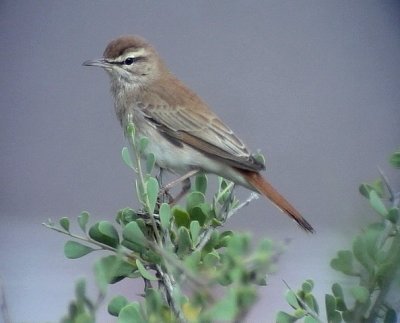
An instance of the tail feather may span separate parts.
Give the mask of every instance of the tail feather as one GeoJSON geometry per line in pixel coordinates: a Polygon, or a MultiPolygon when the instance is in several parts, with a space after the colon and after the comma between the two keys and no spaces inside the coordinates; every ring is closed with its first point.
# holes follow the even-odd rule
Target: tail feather
{"type": "Polygon", "coordinates": [[[258,192],[266,197],[274,203],[280,210],[288,215],[302,227],[305,231],[313,233],[314,229],[301,215],[281,194],[257,172],[240,171],[246,179],[250,185],[254,187],[258,192]]]}

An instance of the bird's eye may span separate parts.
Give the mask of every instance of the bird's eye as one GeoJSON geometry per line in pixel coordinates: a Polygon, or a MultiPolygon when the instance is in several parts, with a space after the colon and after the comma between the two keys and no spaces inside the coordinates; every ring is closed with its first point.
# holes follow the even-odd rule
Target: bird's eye
{"type": "Polygon", "coordinates": [[[134,58],[133,57],[129,57],[125,59],[124,63],[125,65],[129,65],[133,64],[134,60],[134,58]]]}

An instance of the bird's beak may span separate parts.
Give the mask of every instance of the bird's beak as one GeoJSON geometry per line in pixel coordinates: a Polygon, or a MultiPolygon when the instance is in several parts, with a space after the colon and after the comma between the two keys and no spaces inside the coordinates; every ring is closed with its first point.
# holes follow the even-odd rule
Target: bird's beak
{"type": "Polygon", "coordinates": [[[96,66],[100,67],[105,68],[109,67],[110,65],[103,57],[102,59],[88,60],[82,63],[83,66],[96,66]]]}

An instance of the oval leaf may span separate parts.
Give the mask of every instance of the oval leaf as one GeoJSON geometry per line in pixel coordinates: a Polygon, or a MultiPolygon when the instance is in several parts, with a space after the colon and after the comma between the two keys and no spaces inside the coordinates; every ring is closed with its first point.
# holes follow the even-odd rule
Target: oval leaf
{"type": "Polygon", "coordinates": [[[285,294],[285,298],[289,305],[295,309],[300,308],[296,294],[291,290],[287,290],[285,294]]]}
{"type": "Polygon", "coordinates": [[[140,273],[141,274],[143,278],[148,279],[146,280],[156,281],[159,279],[148,271],[147,270],[143,265],[139,259],[136,259],[136,264],[140,273]]]}
{"type": "Polygon", "coordinates": [[[177,206],[174,206],[172,210],[172,213],[177,227],[185,226],[185,227],[189,228],[190,222],[189,214],[183,209],[177,206]]]}
{"type": "Polygon", "coordinates": [[[186,205],[187,210],[189,210],[198,205],[205,202],[205,197],[203,193],[199,192],[192,192],[187,196],[186,205]]]}
{"type": "Polygon", "coordinates": [[[178,230],[178,244],[177,253],[178,257],[182,257],[186,255],[189,251],[192,245],[192,242],[190,238],[189,230],[185,227],[180,227],[178,230]]]}
{"type": "Polygon", "coordinates": [[[276,323],[292,323],[297,321],[297,318],[287,313],[281,311],[277,313],[276,319],[276,323]]]}
{"type": "Polygon", "coordinates": [[[70,259],[74,259],[79,258],[95,250],[95,249],[89,247],[85,245],[79,243],[75,241],[70,240],[65,243],[64,248],[64,253],[66,257],[70,259]]]}
{"type": "Polygon", "coordinates": [[[142,155],[143,154],[147,147],[149,143],[149,139],[146,137],[142,137],[141,139],[140,137],[139,146],[139,151],[142,155]]]}
{"type": "Polygon", "coordinates": [[[196,176],[194,186],[194,190],[202,193],[205,194],[207,189],[207,178],[205,174],[201,174],[196,176]]]}
{"type": "Polygon", "coordinates": [[[140,245],[145,246],[147,245],[147,240],[145,236],[138,225],[136,221],[131,221],[133,222],[128,223],[123,230],[123,238],[129,241],[136,243],[140,245]]]}
{"type": "Polygon", "coordinates": [[[371,190],[369,193],[369,200],[371,205],[379,214],[386,217],[388,212],[385,206],[375,190],[371,190]]]}
{"type": "Polygon", "coordinates": [[[120,295],[113,298],[108,305],[108,309],[107,307],[109,313],[114,316],[118,316],[123,307],[124,307],[128,304],[128,300],[123,296],[120,295]]]}
{"type": "Polygon", "coordinates": [[[126,127],[126,134],[131,138],[127,138],[133,141],[135,136],[135,125],[131,122],[129,122],[126,127]]]}
{"type": "Polygon", "coordinates": [[[200,225],[198,221],[192,221],[190,224],[190,232],[192,240],[194,245],[197,243],[198,237],[201,229],[200,225]]]}
{"type": "Polygon", "coordinates": [[[153,153],[149,153],[146,157],[146,170],[147,174],[151,174],[152,170],[153,171],[155,164],[155,155],[153,153]]]}
{"type": "Polygon", "coordinates": [[[170,226],[171,212],[170,205],[166,203],[162,203],[159,210],[160,219],[161,225],[164,230],[168,230],[170,226]]]}
{"type": "Polygon", "coordinates": [[[123,147],[122,152],[121,151],[122,158],[125,164],[129,167],[133,169],[134,169],[134,167],[130,154],[129,149],[127,147],[123,147]]]}
{"type": "Polygon", "coordinates": [[[119,236],[117,231],[113,225],[108,221],[100,221],[91,227],[89,231],[89,236],[94,240],[115,248],[118,246],[119,242],[119,236]]]}
{"type": "Polygon", "coordinates": [[[146,185],[146,189],[148,197],[149,204],[148,206],[149,210],[148,210],[151,215],[152,213],[153,215],[156,204],[159,192],[159,186],[158,181],[153,177],[151,177],[147,180],[146,185]]]}
{"type": "Polygon", "coordinates": [[[400,168],[400,151],[396,151],[398,152],[393,153],[390,158],[390,163],[391,163],[393,167],[398,168],[400,168]]]}
{"type": "Polygon", "coordinates": [[[368,289],[362,286],[355,286],[350,289],[350,290],[353,296],[357,301],[361,303],[365,303],[369,298],[369,294],[370,296],[368,289]]]}
{"type": "Polygon", "coordinates": [[[138,304],[136,303],[132,303],[134,304],[125,305],[127,306],[123,307],[118,316],[118,323],[141,323],[146,321],[142,316],[140,313],[140,308],[138,304]]]}
{"type": "Polygon", "coordinates": [[[89,213],[84,211],[85,212],[81,212],[81,213],[78,217],[78,223],[80,227],[83,232],[86,232],[86,228],[89,218],[89,213]]]}
{"type": "Polygon", "coordinates": [[[70,223],[68,218],[66,217],[62,217],[59,221],[60,226],[66,231],[69,232],[70,223]]]}

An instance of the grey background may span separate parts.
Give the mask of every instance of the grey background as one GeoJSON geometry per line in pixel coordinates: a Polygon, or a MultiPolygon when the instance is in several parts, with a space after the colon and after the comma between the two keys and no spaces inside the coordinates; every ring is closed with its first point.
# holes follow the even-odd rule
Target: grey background
{"type": "MultiPolygon", "coordinates": [[[[261,299],[249,316],[248,322],[271,322],[278,310],[285,309],[283,278],[295,289],[304,279],[313,278],[317,282],[316,293],[321,300],[334,280],[345,281],[329,268],[329,261],[339,248],[348,248],[352,236],[375,217],[358,193],[358,183],[376,178],[379,164],[399,187],[399,176],[387,165],[387,157],[399,146],[400,118],[400,43],[399,6],[397,1],[196,1],[1,1],[0,5],[0,87],[1,91],[0,146],[0,273],[4,282],[11,315],[15,322],[57,321],[66,311],[68,301],[73,297],[73,284],[77,278],[90,276],[93,262],[99,255],[73,261],[64,258],[62,248],[66,237],[47,230],[40,224],[50,217],[55,220],[62,216],[76,217],[82,209],[90,211],[95,219],[112,219],[119,208],[134,205],[133,177],[120,160],[120,151],[125,142],[113,111],[107,76],[103,71],[81,67],[83,60],[100,57],[108,41],[119,35],[133,33],[141,35],[154,44],[175,74],[201,95],[253,150],[260,148],[267,157],[268,177],[275,186],[290,199],[316,228],[317,235],[307,235],[272,206],[259,198],[240,215],[232,219],[229,227],[253,233],[256,239],[265,236],[278,240],[290,238],[292,242],[280,260],[278,273],[270,277],[270,286],[260,289],[261,299]]],[[[112,287],[134,299],[142,286],[129,284],[112,287]]],[[[105,322],[108,316],[102,313],[99,322],[105,322]]]]}

